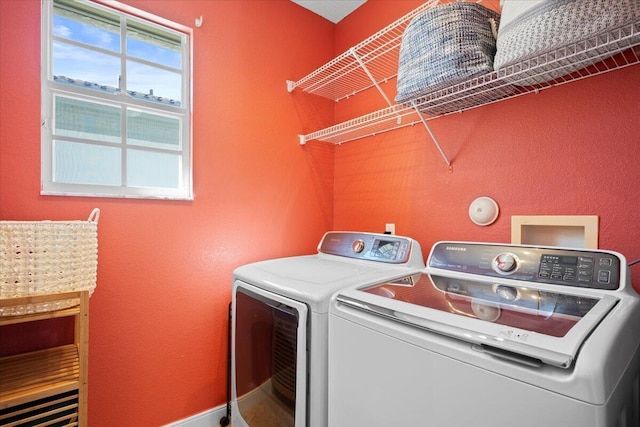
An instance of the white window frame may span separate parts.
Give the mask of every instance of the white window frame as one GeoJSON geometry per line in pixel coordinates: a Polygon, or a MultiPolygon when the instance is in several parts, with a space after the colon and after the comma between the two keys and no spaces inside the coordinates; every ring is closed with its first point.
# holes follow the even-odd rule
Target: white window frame
{"type": "MultiPolygon", "coordinates": [[[[192,29],[118,2],[109,0],[74,0],[80,3],[89,4],[93,7],[102,8],[120,16],[121,28],[126,18],[165,28],[181,34],[183,38],[182,57],[182,98],[179,105],[168,105],[137,99],[128,95],[126,89],[113,93],[87,89],[53,81],[53,0],[42,0],[42,71],[41,104],[42,108],[41,131],[41,195],[50,195],[187,200],[193,200],[192,157],[192,79],[193,35],[192,29]],[[54,134],[54,102],[57,95],[93,102],[102,103],[120,107],[122,112],[122,133],[120,142],[115,144],[80,140],[90,144],[115,146],[121,148],[122,185],[97,185],[54,182],[54,140],[65,140],[54,134]],[[127,145],[126,112],[129,108],[154,114],[179,118],[182,146],[174,152],[182,156],[178,188],[128,186],[126,182],[126,158],[128,149],[140,149],[140,145],[127,145]]],[[[145,145],[143,149],[152,152],[162,152],[160,148],[145,145]]],[[[126,63],[127,58],[123,48],[121,52],[114,55],[121,57],[121,63],[126,63]]],[[[122,66],[122,74],[126,77],[126,66],[122,66]]],[[[127,39],[123,38],[123,47],[127,39]]]]}

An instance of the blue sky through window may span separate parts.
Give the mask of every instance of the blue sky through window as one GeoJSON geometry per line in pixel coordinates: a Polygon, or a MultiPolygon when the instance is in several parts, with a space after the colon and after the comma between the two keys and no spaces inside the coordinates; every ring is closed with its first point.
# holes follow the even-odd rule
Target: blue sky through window
{"type": "MultiPolygon", "coordinates": [[[[54,41],[53,70],[54,75],[61,76],[118,88],[118,77],[121,73],[120,57],[81,47],[60,41],[54,41]]],[[[181,73],[155,67],[132,60],[127,60],[127,90],[147,94],[153,90],[153,96],[181,101],[181,73]]],[[[107,25],[102,26],[90,25],[90,21],[82,22],[55,13],[53,21],[53,32],[55,36],[103,49],[116,54],[120,54],[121,38],[119,32],[109,30],[107,25]]],[[[181,51],[166,47],[159,43],[154,43],[143,40],[131,31],[126,44],[129,57],[133,57],[181,70],[181,51]]]]}

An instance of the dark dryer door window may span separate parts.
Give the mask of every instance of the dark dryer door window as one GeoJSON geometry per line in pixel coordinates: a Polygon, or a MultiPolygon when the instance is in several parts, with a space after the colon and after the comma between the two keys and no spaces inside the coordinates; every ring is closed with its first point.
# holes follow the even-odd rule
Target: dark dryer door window
{"type": "Polygon", "coordinates": [[[234,321],[235,325],[234,345],[235,403],[244,422],[251,427],[268,427],[272,426],[293,427],[303,426],[306,416],[306,306],[295,301],[243,284],[236,288],[234,321]]]}

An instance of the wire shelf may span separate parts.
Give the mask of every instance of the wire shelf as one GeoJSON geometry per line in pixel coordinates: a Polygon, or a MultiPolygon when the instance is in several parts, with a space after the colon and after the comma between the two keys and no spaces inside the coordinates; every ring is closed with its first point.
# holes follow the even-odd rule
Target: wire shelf
{"type": "Polygon", "coordinates": [[[385,82],[397,75],[399,49],[405,28],[415,16],[438,4],[440,0],[430,0],[363,41],[313,72],[295,82],[288,81],[288,89],[291,93],[296,87],[300,87],[303,91],[338,101],[385,82]]]}
{"type": "Polygon", "coordinates": [[[402,105],[394,105],[372,113],[305,135],[300,135],[300,144],[315,140],[338,144],[423,122],[455,112],[459,112],[491,103],[530,93],[535,93],[548,88],[594,76],[640,63],[640,20],[627,25],[570,45],[547,52],[499,70],[429,94],[402,105]]]}

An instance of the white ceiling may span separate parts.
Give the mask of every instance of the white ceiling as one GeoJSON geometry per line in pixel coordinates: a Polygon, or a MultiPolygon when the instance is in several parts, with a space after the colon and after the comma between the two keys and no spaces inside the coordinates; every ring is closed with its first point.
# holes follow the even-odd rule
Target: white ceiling
{"type": "Polygon", "coordinates": [[[367,1],[365,0],[290,0],[293,2],[325,18],[334,23],[338,22],[348,15],[364,3],[367,1]]]}

